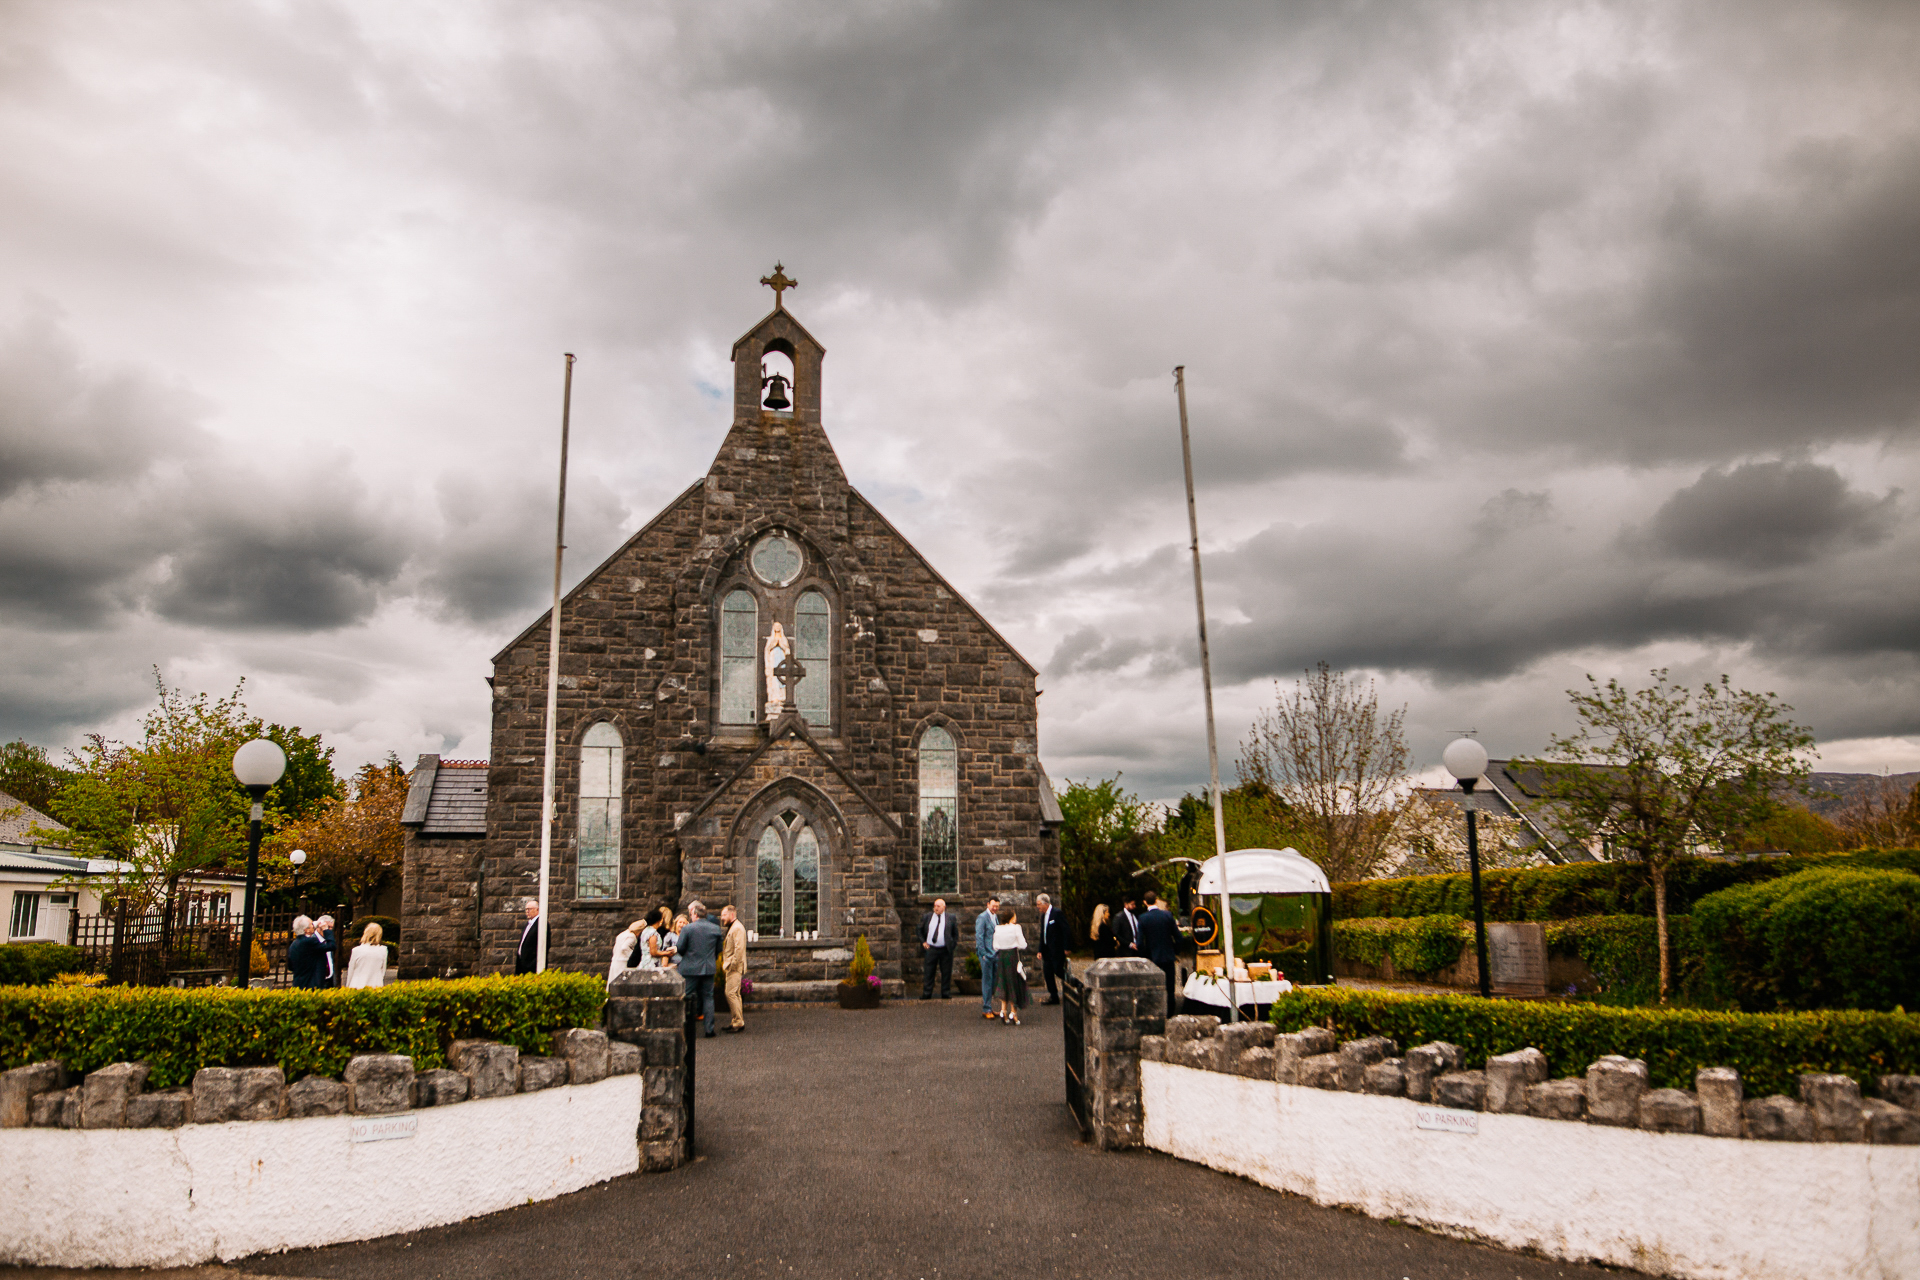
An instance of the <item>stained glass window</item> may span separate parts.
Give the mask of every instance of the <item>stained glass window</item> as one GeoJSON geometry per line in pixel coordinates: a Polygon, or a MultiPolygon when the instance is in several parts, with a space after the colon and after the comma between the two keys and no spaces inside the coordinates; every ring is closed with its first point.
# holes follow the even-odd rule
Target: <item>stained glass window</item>
{"type": "Polygon", "coordinates": [[[831,686],[831,612],[825,597],[817,591],[808,591],[800,596],[795,609],[795,655],[807,671],[796,688],[796,698],[803,720],[810,725],[829,726],[831,718],[830,694],[831,686]]]}
{"type": "Polygon", "coordinates": [[[577,870],[577,898],[602,899],[618,897],[621,823],[622,740],[616,727],[603,721],[590,728],[583,739],[580,754],[579,828],[577,870]]]}
{"type": "Polygon", "coordinates": [[[754,571],[763,581],[775,586],[786,586],[798,576],[803,561],[798,543],[781,534],[772,534],[761,539],[752,551],[750,559],[754,571]]]}
{"type": "Polygon", "coordinates": [[[756,852],[756,884],[757,902],[755,914],[757,933],[763,937],[774,938],[784,936],[783,913],[783,843],[779,832],[771,822],[762,832],[756,852]]]}
{"type": "Polygon", "coordinates": [[[957,749],[950,733],[936,724],[922,734],[918,751],[920,800],[919,829],[921,893],[927,895],[957,892],[957,842],[958,772],[957,749]]]}
{"type": "Polygon", "coordinates": [[[738,589],[725,596],[721,612],[720,724],[757,724],[757,601],[748,590],[738,589]]]}

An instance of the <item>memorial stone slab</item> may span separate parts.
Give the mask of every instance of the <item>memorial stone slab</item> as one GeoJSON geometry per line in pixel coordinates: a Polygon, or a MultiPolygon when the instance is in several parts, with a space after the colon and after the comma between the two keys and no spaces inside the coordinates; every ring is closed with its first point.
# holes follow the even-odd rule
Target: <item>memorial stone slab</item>
{"type": "Polygon", "coordinates": [[[1544,996],[1546,992],[1547,954],[1543,924],[1539,922],[1499,922],[1486,924],[1490,987],[1496,993],[1523,996],[1544,996]]]}

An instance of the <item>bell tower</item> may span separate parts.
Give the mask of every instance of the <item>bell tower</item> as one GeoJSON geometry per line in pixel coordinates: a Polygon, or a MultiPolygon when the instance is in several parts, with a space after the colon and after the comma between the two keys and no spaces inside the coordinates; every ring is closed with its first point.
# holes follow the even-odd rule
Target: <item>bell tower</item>
{"type": "Polygon", "coordinates": [[[734,421],[754,421],[764,417],[819,424],[821,407],[820,382],[824,347],[785,310],[782,294],[800,283],[786,276],[781,264],[777,263],[773,274],[760,281],[775,291],[776,307],[734,344],[731,355],[735,368],[734,421]]]}

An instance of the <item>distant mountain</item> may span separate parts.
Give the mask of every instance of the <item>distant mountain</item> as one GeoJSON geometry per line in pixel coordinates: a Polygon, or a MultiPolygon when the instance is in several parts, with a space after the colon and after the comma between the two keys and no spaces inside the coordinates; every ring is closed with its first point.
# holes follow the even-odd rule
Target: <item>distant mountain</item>
{"type": "Polygon", "coordinates": [[[1823,817],[1834,819],[1861,795],[1876,793],[1883,780],[1893,786],[1899,796],[1908,794],[1920,779],[1920,771],[1889,775],[1862,773],[1816,772],[1810,775],[1809,784],[1810,795],[1788,797],[1795,803],[1801,804],[1823,817]]]}

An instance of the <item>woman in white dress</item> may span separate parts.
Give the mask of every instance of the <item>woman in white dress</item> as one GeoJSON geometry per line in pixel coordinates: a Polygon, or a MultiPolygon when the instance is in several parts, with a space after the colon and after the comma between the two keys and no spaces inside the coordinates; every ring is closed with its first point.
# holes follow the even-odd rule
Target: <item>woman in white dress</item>
{"type": "Polygon", "coordinates": [[[1006,906],[1000,913],[993,938],[997,996],[1001,1020],[1008,1025],[1020,1025],[1018,1010],[1029,1002],[1026,978],[1021,961],[1021,952],[1028,946],[1023,928],[1018,924],[1015,910],[1006,906]]]}
{"type": "Polygon", "coordinates": [[[377,922],[366,926],[361,942],[350,954],[345,983],[348,988],[374,988],[383,986],[388,962],[388,949],[382,944],[383,930],[377,922]]]}
{"type": "Polygon", "coordinates": [[[616,937],[606,982],[610,984],[628,967],[646,967],[634,958],[634,954],[640,943],[640,936],[647,923],[642,920],[635,920],[616,937]]]}

